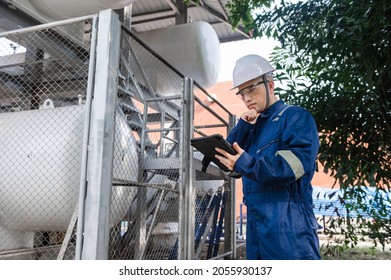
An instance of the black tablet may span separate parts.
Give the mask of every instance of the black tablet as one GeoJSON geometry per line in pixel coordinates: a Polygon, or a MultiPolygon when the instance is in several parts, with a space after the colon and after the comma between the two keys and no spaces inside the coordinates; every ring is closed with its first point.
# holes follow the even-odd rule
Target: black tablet
{"type": "Polygon", "coordinates": [[[224,139],[222,135],[218,134],[213,134],[213,135],[191,139],[191,145],[199,151],[208,159],[217,165],[221,169],[226,172],[231,171],[214,156],[219,153],[214,149],[217,147],[224,150],[233,155],[238,154],[229,143],[224,139]]]}

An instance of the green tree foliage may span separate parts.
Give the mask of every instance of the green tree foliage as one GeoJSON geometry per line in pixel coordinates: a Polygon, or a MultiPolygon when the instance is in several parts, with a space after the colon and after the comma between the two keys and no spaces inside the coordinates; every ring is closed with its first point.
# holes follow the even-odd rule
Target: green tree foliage
{"type": "Polygon", "coordinates": [[[271,57],[279,72],[277,77],[285,87],[279,89],[281,97],[291,103],[302,105],[312,112],[316,120],[320,134],[321,145],[318,160],[329,171],[343,189],[349,189],[341,199],[351,201],[345,205],[352,211],[370,213],[374,220],[370,222],[360,216],[354,221],[355,226],[348,220],[338,221],[345,224],[345,236],[356,244],[357,234],[374,237],[383,244],[390,241],[390,200],[382,197],[381,192],[391,188],[391,19],[391,0],[310,0],[293,4],[288,1],[276,1],[277,5],[270,8],[271,1],[252,1],[232,0],[229,5],[233,24],[242,24],[246,30],[252,30],[254,37],[273,36],[281,43],[281,48],[276,49],[271,57]],[[366,194],[360,186],[374,186],[378,189],[380,200],[368,205],[366,194]]]}

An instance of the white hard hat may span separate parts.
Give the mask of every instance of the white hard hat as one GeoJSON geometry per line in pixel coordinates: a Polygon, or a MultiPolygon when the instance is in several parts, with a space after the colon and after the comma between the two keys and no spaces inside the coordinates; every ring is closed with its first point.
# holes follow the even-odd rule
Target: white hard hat
{"type": "Polygon", "coordinates": [[[274,71],[275,70],[266,59],[258,55],[252,54],[241,57],[236,62],[235,67],[233,71],[233,89],[244,83],[253,79],[274,71]]]}

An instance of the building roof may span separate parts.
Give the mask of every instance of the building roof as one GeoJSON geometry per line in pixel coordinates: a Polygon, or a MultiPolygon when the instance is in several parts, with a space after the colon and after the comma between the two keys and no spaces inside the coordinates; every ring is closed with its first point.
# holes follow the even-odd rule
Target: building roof
{"type": "MultiPolygon", "coordinates": [[[[199,5],[191,4],[187,7],[187,21],[205,21],[212,25],[218,36],[221,42],[236,41],[250,38],[249,34],[245,33],[240,27],[234,30],[231,25],[228,18],[229,13],[226,7],[228,0],[202,0],[199,5]]],[[[134,1],[132,9],[132,29],[135,33],[153,30],[175,25],[176,20],[176,16],[181,14],[181,12],[176,6],[173,0],[145,0],[141,1],[134,1]]]]}
{"type": "MultiPolygon", "coordinates": [[[[190,1],[189,6],[179,5],[173,0],[135,0],[131,5],[131,30],[136,33],[168,27],[180,23],[178,19],[184,22],[204,21],[209,23],[215,30],[220,42],[236,41],[250,38],[249,34],[244,32],[240,26],[234,30],[228,18],[229,12],[226,5],[230,0],[200,0],[198,5],[194,3],[197,1],[190,1]]],[[[36,16],[34,12],[30,12],[28,8],[24,9],[17,5],[18,2],[22,2],[24,0],[19,0],[11,2],[6,0],[0,0],[0,32],[13,30],[33,25],[39,24],[40,20],[36,16]]]]}

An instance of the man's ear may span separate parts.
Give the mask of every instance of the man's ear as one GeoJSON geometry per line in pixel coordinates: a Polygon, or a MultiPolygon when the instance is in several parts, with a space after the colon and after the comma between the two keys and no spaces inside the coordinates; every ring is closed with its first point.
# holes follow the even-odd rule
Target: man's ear
{"type": "Polygon", "coordinates": [[[274,91],[275,85],[273,80],[269,80],[271,81],[268,81],[269,92],[274,93],[274,91]]]}

